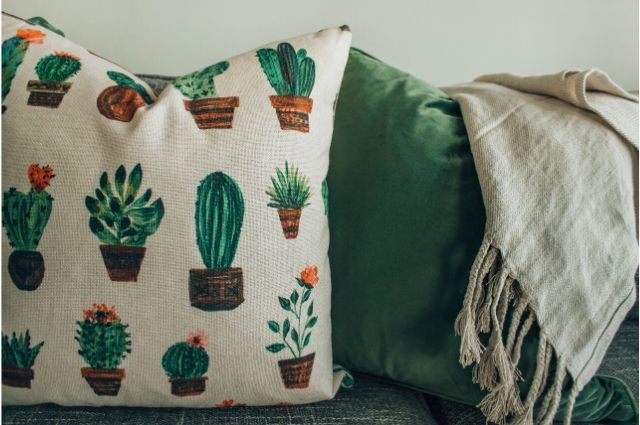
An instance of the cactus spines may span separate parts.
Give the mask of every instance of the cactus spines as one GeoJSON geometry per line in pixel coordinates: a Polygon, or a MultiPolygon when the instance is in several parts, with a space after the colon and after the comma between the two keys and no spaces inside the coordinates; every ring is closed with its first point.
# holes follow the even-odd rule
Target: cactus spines
{"type": "Polygon", "coordinates": [[[229,62],[223,61],[207,67],[203,69],[178,78],[173,83],[174,87],[180,91],[184,96],[192,100],[208,98],[214,98],[218,96],[214,80],[215,77],[225,72],[229,67],[229,62]]]}
{"type": "Polygon", "coordinates": [[[55,53],[42,57],[36,65],[35,70],[40,81],[47,82],[61,82],[65,81],[79,72],[81,68],[81,64],[79,58],[76,56],[66,52],[56,51],[55,53]]]}
{"type": "Polygon", "coordinates": [[[236,182],[229,176],[221,172],[216,172],[210,174],[202,180],[197,190],[196,211],[195,217],[196,225],[196,239],[205,266],[209,269],[225,269],[231,266],[236,253],[244,215],[244,203],[242,193],[236,182]]]}
{"type": "Polygon", "coordinates": [[[207,371],[209,366],[209,356],[203,347],[195,346],[186,342],[179,342],[168,348],[162,358],[162,366],[167,375],[170,379],[190,379],[202,377],[207,371]]]}
{"type": "Polygon", "coordinates": [[[78,326],[76,339],[81,347],[78,352],[91,367],[97,369],[116,369],[131,350],[131,344],[130,335],[127,331],[128,325],[122,323],[115,311],[115,307],[110,308],[103,304],[94,304],[92,309],[84,310],[84,320],[76,322],[78,326]]]}
{"type": "Polygon", "coordinates": [[[269,82],[279,96],[309,97],[313,88],[315,81],[315,62],[307,54],[306,49],[300,49],[296,52],[292,45],[288,43],[279,43],[276,49],[268,48],[258,49],[257,56],[263,70],[269,82]]]}

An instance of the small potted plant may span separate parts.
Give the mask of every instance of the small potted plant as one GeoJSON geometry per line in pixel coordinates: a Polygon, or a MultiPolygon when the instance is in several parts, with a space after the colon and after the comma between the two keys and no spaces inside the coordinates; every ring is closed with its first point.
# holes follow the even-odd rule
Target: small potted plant
{"type": "Polygon", "coordinates": [[[287,316],[280,326],[280,322],[272,320],[267,322],[268,328],[280,337],[281,341],[267,346],[267,350],[272,353],[278,353],[286,348],[292,354],[292,358],[278,361],[281,377],[286,389],[308,388],[315,356],[315,352],[303,356],[303,352],[310,342],[312,330],[318,320],[318,316],[313,316],[314,308],[313,299],[304,309],[305,303],[310,300],[312,291],[319,280],[316,266],[309,266],[304,269],[296,280],[301,289],[301,293],[294,289],[289,298],[278,297],[281,308],[294,317],[293,324],[287,316]]]}
{"type": "Polygon", "coordinates": [[[109,119],[125,122],[130,122],[138,108],[154,102],[144,87],[136,82],[130,77],[122,73],[115,71],[108,71],[107,76],[117,84],[106,88],[100,93],[97,99],[97,108],[102,115],[109,119]]]}
{"type": "Polygon", "coordinates": [[[198,331],[194,333],[191,333],[185,342],[179,342],[168,348],[162,358],[162,366],[169,378],[172,394],[179,396],[192,396],[202,394],[205,390],[207,377],[203,375],[207,372],[209,365],[209,357],[204,347],[206,346],[206,338],[202,331],[198,331]]]}
{"type": "Polygon", "coordinates": [[[9,240],[9,244],[15,249],[9,257],[8,266],[9,275],[18,289],[28,291],[32,291],[38,288],[42,282],[45,270],[44,260],[42,255],[37,248],[51,214],[53,198],[45,189],[49,186],[51,179],[55,176],[51,167],[47,166],[41,167],[37,164],[31,164],[27,172],[31,185],[30,191],[26,194],[13,187],[4,193],[2,223],[5,228],[9,240]]]}
{"type": "Polygon", "coordinates": [[[149,204],[152,192],[149,188],[142,196],[137,197],[142,181],[142,170],[140,164],[136,164],[128,176],[124,166],[120,164],[115,173],[113,187],[109,181],[107,171],[100,176],[99,186],[95,191],[95,197],[89,196],[85,197],[85,204],[90,214],[89,227],[101,242],[100,249],[109,276],[112,281],[119,281],[128,282],[137,281],[138,274],[146,251],[145,245],[147,237],[155,233],[159,226],[164,214],[164,205],[160,198],[149,204]]]}
{"type": "Polygon", "coordinates": [[[224,129],[232,128],[234,114],[235,108],[239,106],[239,99],[237,96],[227,97],[219,97],[214,82],[214,78],[226,71],[229,67],[229,62],[223,61],[177,79],[173,81],[173,85],[177,89],[188,99],[184,101],[185,109],[191,113],[198,128],[203,129],[211,129],[213,128],[224,129]]]}
{"type": "Polygon", "coordinates": [[[24,334],[20,334],[17,338],[14,331],[11,338],[4,334],[2,336],[2,384],[13,387],[22,388],[31,388],[31,382],[34,378],[34,372],[32,368],[42,346],[45,342],[41,342],[31,348],[31,340],[28,329],[24,334]]]}
{"type": "MultiPolygon", "coordinates": [[[[27,28],[21,28],[16,31],[15,36],[3,41],[2,46],[2,101],[4,101],[10,90],[12,80],[14,79],[18,68],[22,63],[28,48],[31,44],[42,44],[45,36],[45,34],[39,30],[27,28]]],[[[2,110],[3,114],[6,108],[3,104],[2,110]]]]}
{"type": "Polygon", "coordinates": [[[70,53],[59,51],[41,58],[36,65],[35,70],[39,80],[30,80],[27,85],[27,89],[30,93],[28,100],[28,105],[53,108],[57,108],[70,88],[72,83],[66,81],[80,71],[81,67],[80,58],[70,53]]]}
{"type": "Polygon", "coordinates": [[[309,181],[298,169],[292,165],[291,168],[285,161],[284,174],[280,169],[276,167],[276,176],[271,178],[272,186],[267,189],[266,194],[270,196],[271,200],[268,206],[277,209],[282,229],[286,239],[295,239],[298,234],[302,209],[309,205],[307,201],[311,195],[311,191],[309,181]]]}
{"type": "Polygon", "coordinates": [[[309,115],[312,109],[313,101],[310,97],[315,81],[315,61],[307,56],[307,49],[300,49],[296,52],[292,45],[286,42],[278,44],[277,49],[268,48],[258,49],[257,56],[262,68],[270,84],[276,92],[276,96],[270,96],[271,105],[275,108],[282,130],[294,130],[306,133],[309,132],[309,115]]]}
{"type": "Polygon", "coordinates": [[[125,369],[119,369],[118,367],[127,354],[131,352],[131,344],[130,335],[127,331],[128,325],[122,323],[113,306],[109,308],[104,304],[93,304],[92,308],[83,311],[84,320],[76,322],[78,327],[76,339],[80,346],[79,353],[90,367],[81,367],[81,374],[87,381],[96,395],[117,396],[122,380],[125,376],[125,369]]]}
{"type": "Polygon", "coordinates": [[[227,310],[235,309],[244,301],[243,292],[243,274],[241,268],[231,266],[236,253],[244,216],[244,200],[239,186],[231,177],[221,172],[214,172],[202,180],[197,190],[196,211],[195,217],[197,244],[206,269],[190,269],[189,286],[190,301],[192,306],[206,311],[227,310]]]}

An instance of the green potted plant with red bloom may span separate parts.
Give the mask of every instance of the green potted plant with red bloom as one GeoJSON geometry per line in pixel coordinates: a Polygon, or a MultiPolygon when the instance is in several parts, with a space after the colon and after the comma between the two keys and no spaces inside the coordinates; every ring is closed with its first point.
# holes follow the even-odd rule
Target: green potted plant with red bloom
{"type": "Polygon", "coordinates": [[[206,343],[206,337],[202,331],[197,331],[188,335],[188,338],[169,347],[163,356],[162,361],[162,366],[170,381],[172,394],[179,396],[188,396],[199,395],[205,391],[207,377],[203,375],[207,372],[209,365],[209,357],[205,349],[206,343]]]}
{"type": "Polygon", "coordinates": [[[28,169],[28,175],[31,185],[30,191],[26,193],[18,191],[14,186],[4,193],[3,204],[3,216],[2,223],[5,228],[11,246],[14,250],[9,257],[8,266],[9,275],[18,289],[29,291],[37,289],[42,282],[45,270],[44,260],[42,255],[37,248],[51,214],[53,198],[46,190],[54,176],[52,167],[47,166],[41,167],[37,164],[31,164],[28,169]]]}
{"type": "Polygon", "coordinates": [[[289,317],[286,317],[282,323],[272,320],[267,322],[268,328],[280,337],[281,341],[272,344],[266,347],[268,352],[277,353],[286,349],[292,354],[293,358],[278,360],[282,380],[287,389],[308,388],[315,356],[315,352],[303,356],[304,350],[310,343],[312,330],[318,320],[318,316],[313,316],[314,308],[314,301],[310,300],[313,289],[319,281],[317,266],[308,266],[300,274],[296,281],[301,290],[294,289],[288,298],[278,297],[281,308],[287,312],[289,317]]]}
{"type": "Polygon", "coordinates": [[[130,335],[127,331],[128,325],[124,324],[117,314],[114,306],[109,307],[104,304],[93,304],[92,308],[83,310],[83,320],[76,322],[78,326],[76,339],[80,346],[79,353],[90,367],[81,367],[81,374],[87,381],[97,395],[116,396],[119,391],[122,380],[125,376],[125,369],[118,368],[122,361],[131,350],[131,344],[130,335]]]}
{"type": "Polygon", "coordinates": [[[28,100],[28,105],[52,108],[57,108],[61,103],[65,95],[71,87],[72,83],[67,80],[78,73],[81,68],[80,58],[70,53],[61,51],[55,51],[54,53],[43,57],[37,62],[35,70],[39,80],[30,80],[27,85],[27,89],[30,93],[28,100]]]}

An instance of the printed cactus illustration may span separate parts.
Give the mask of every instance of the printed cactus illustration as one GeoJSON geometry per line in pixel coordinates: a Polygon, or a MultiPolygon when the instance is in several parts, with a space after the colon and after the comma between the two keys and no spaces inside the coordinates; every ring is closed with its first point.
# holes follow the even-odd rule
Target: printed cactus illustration
{"type": "Polygon", "coordinates": [[[142,85],[136,82],[130,77],[122,73],[115,71],[108,71],[107,76],[117,84],[106,88],[100,93],[97,99],[97,108],[102,115],[109,119],[125,122],[130,122],[138,108],[153,103],[153,99],[142,85]]]}
{"type": "Polygon", "coordinates": [[[37,289],[42,282],[44,276],[45,268],[43,256],[37,249],[52,211],[53,198],[46,190],[54,176],[52,167],[47,166],[41,167],[37,164],[31,164],[27,172],[31,185],[29,193],[23,193],[12,187],[4,193],[3,202],[3,216],[2,223],[5,228],[10,245],[14,250],[9,257],[8,269],[12,280],[18,289],[29,291],[37,289]]]}
{"type": "Polygon", "coordinates": [[[89,196],[85,197],[85,205],[90,214],[89,227],[101,242],[100,248],[107,271],[112,281],[136,281],[146,250],[144,246],[147,238],[156,232],[164,215],[164,206],[161,198],[149,203],[153,192],[149,188],[138,198],[143,175],[141,165],[137,164],[131,171],[128,176],[125,168],[122,164],[116,169],[113,186],[109,180],[107,172],[103,172],[100,178],[99,186],[95,191],[95,197],[89,196]]]}
{"type": "Polygon", "coordinates": [[[271,178],[272,186],[267,189],[266,193],[271,199],[267,206],[277,209],[282,229],[286,239],[295,239],[298,234],[302,209],[309,205],[308,200],[311,195],[310,183],[307,177],[300,173],[298,168],[285,162],[284,172],[276,167],[276,176],[271,178]]]}
{"type": "Polygon", "coordinates": [[[307,51],[303,48],[296,51],[291,44],[285,42],[278,44],[277,49],[269,48],[258,49],[257,55],[263,71],[272,87],[276,92],[276,96],[270,96],[271,102],[276,111],[282,129],[299,131],[305,133],[309,131],[309,115],[312,109],[313,102],[310,97],[315,81],[315,63],[313,59],[307,56],[307,51]]]}
{"type": "Polygon", "coordinates": [[[125,376],[125,370],[117,368],[131,351],[131,342],[130,335],[127,331],[128,325],[123,324],[114,307],[108,307],[104,304],[93,304],[92,308],[83,311],[83,320],[76,322],[78,327],[75,338],[78,342],[80,347],[79,353],[90,367],[83,367],[81,371],[82,375],[87,381],[97,395],[117,396],[122,380],[125,376]]]}
{"type": "Polygon", "coordinates": [[[30,24],[39,26],[57,34],[62,37],[66,37],[63,31],[54,26],[50,23],[44,18],[39,16],[35,16],[35,17],[30,18],[26,21],[30,24]]]}
{"type": "Polygon", "coordinates": [[[328,216],[329,212],[329,189],[327,180],[326,179],[322,181],[321,191],[324,207],[324,212],[325,216],[328,216]]]}
{"type": "Polygon", "coordinates": [[[239,99],[237,96],[229,97],[218,97],[218,93],[215,85],[214,78],[225,72],[230,66],[229,62],[223,61],[210,66],[190,74],[180,77],[173,81],[173,86],[183,94],[188,100],[184,100],[185,110],[190,111],[198,128],[203,129],[219,128],[220,129],[232,128],[233,119],[235,108],[239,106],[239,99]]]}
{"type": "Polygon", "coordinates": [[[244,301],[242,268],[231,268],[237,249],[244,216],[244,200],[239,186],[231,177],[221,172],[214,172],[203,179],[197,190],[196,211],[195,215],[197,244],[206,269],[190,269],[190,284],[189,288],[191,305],[204,310],[227,310],[236,308],[244,301]]]}
{"type": "Polygon", "coordinates": [[[191,333],[185,342],[179,342],[168,348],[162,358],[162,366],[170,380],[172,394],[179,396],[185,396],[198,395],[205,391],[206,381],[207,377],[204,376],[208,369],[209,365],[209,357],[204,347],[206,346],[206,337],[202,331],[191,333]]]}
{"type": "MultiPolygon", "coordinates": [[[[23,61],[28,48],[32,44],[42,44],[45,36],[43,32],[35,29],[25,28],[21,28],[16,31],[16,36],[10,38],[2,42],[2,99],[3,103],[10,90],[12,81],[15,77],[18,68],[23,61]]],[[[3,105],[2,109],[3,113],[7,108],[3,105]]]]}
{"type": "Polygon", "coordinates": [[[278,353],[286,349],[292,354],[292,358],[278,361],[282,380],[287,389],[308,388],[315,356],[315,352],[303,356],[304,349],[309,345],[313,327],[317,324],[318,316],[314,316],[314,303],[312,299],[305,309],[305,304],[310,300],[313,289],[319,281],[317,266],[308,266],[300,274],[296,281],[301,291],[294,289],[288,298],[278,297],[281,308],[291,316],[293,320],[288,317],[281,323],[272,319],[267,322],[268,328],[280,337],[281,341],[270,345],[266,347],[267,351],[274,353],[278,353]]]}
{"type": "Polygon", "coordinates": [[[35,66],[35,70],[39,80],[32,80],[28,82],[27,89],[30,93],[28,104],[35,106],[42,106],[52,108],[57,108],[63,100],[65,94],[70,90],[71,83],[66,81],[78,73],[81,68],[80,58],[70,53],[60,51],[56,51],[55,53],[42,57],[35,66]]]}
{"type": "Polygon", "coordinates": [[[34,378],[34,372],[32,368],[44,342],[41,342],[32,347],[29,329],[18,337],[14,331],[10,340],[7,335],[2,334],[2,381],[3,385],[20,388],[31,388],[31,382],[34,378]]]}

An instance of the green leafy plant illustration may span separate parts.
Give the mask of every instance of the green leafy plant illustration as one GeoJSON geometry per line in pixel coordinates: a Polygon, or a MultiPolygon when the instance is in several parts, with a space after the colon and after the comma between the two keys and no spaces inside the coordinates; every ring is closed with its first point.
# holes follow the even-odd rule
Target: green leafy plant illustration
{"type": "Polygon", "coordinates": [[[322,181],[321,191],[324,207],[324,214],[328,216],[329,210],[329,189],[328,184],[326,179],[322,181]]]}
{"type": "Polygon", "coordinates": [[[78,73],[82,67],[78,57],[66,52],[58,51],[52,54],[42,57],[37,63],[35,69],[37,75],[40,81],[45,82],[54,82],[59,83],[67,80],[78,73]]]}
{"type": "Polygon", "coordinates": [[[223,61],[207,67],[203,69],[184,76],[180,77],[173,81],[173,85],[177,89],[187,98],[193,100],[208,98],[214,98],[218,96],[214,80],[215,77],[225,72],[229,67],[229,62],[223,61]]]}
{"type": "Polygon", "coordinates": [[[309,97],[313,88],[315,81],[315,64],[314,60],[307,56],[307,51],[303,48],[296,51],[291,44],[285,42],[278,44],[277,49],[269,48],[265,48],[257,50],[257,56],[264,72],[270,84],[279,96],[309,97]]]}
{"type": "Polygon", "coordinates": [[[152,190],[148,189],[138,197],[143,175],[141,165],[137,164],[128,175],[124,166],[120,164],[115,173],[113,186],[109,180],[107,172],[103,172],[99,181],[99,186],[95,191],[95,197],[89,196],[85,197],[85,205],[90,214],[89,227],[101,242],[109,245],[132,246],[144,246],[147,238],[156,232],[164,215],[164,206],[161,198],[159,198],[149,204],[152,194],[152,190]]]}
{"type": "Polygon", "coordinates": [[[153,103],[153,100],[146,90],[141,84],[137,83],[130,77],[123,73],[115,71],[107,71],[107,76],[119,86],[122,87],[128,87],[134,90],[139,94],[146,104],[150,104],[153,103]]]}
{"type": "Polygon", "coordinates": [[[35,16],[35,17],[30,18],[26,21],[33,25],[37,25],[57,34],[62,37],[66,37],[63,31],[54,26],[50,23],[44,18],[39,16],[35,16]]]}
{"type": "Polygon", "coordinates": [[[266,350],[272,353],[277,353],[287,348],[294,358],[298,358],[302,357],[304,349],[310,344],[312,329],[317,324],[318,316],[314,316],[314,304],[313,300],[305,307],[306,303],[311,299],[312,291],[319,280],[316,266],[310,266],[301,271],[300,277],[295,278],[300,290],[294,289],[288,298],[278,296],[280,307],[290,315],[281,322],[274,320],[269,320],[267,324],[270,331],[279,336],[280,341],[266,346],[266,350]]]}
{"type": "Polygon", "coordinates": [[[289,166],[288,162],[285,162],[284,173],[281,169],[277,168],[275,177],[271,177],[272,186],[267,189],[266,193],[271,199],[267,206],[278,209],[301,209],[309,205],[307,202],[311,194],[309,179],[305,176],[293,165],[289,166]]]}
{"type": "Polygon", "coordinates": [[[45,341],[39,343],[32,347],[31,344],[31,338],[28,329],[27,331],[16,336],[15,332],[12,333],[11,339],[9,339],[8,335],[2,334],[2,368],[13,368],[28,369],[32,368],[39,353],[45,341]]]}
{"type": "Polygon", "coordinates": [[[80,347],[79,353],[88,365],[95,369],[116,369],[131,350],[131,342],[130,335],[127,331],[128,325],[123,324],[114,307],[109,308],[104,304],[94,304],[92,308],[83,311],[84,320],[77,322],[76,339],[80,347]]]}
{"type": "Polygon", "coordinates": [[[200,332],[190,334],[186,341],[179,342],[169,347],[162,358],[162,366],[165,372],[170,379],[189,379],[200,378],[207,372],[209,365],[209,357],[205,349],[205,336],[200,332]]]}
{"type": "MultiPolygon", "coordinates": [[[[2,43],[2,99],[3,103],[10,90],[12,81],[15,77],[18,68],[22,63],[28,49],[31,44],[42,44],[43,40],[46,35],[41,31],[28,28],[21,28],[16,31],[16,36],[9,38],[2,43]]],[[[3,112],[6,109],[3,105],[3,112]]]]}

